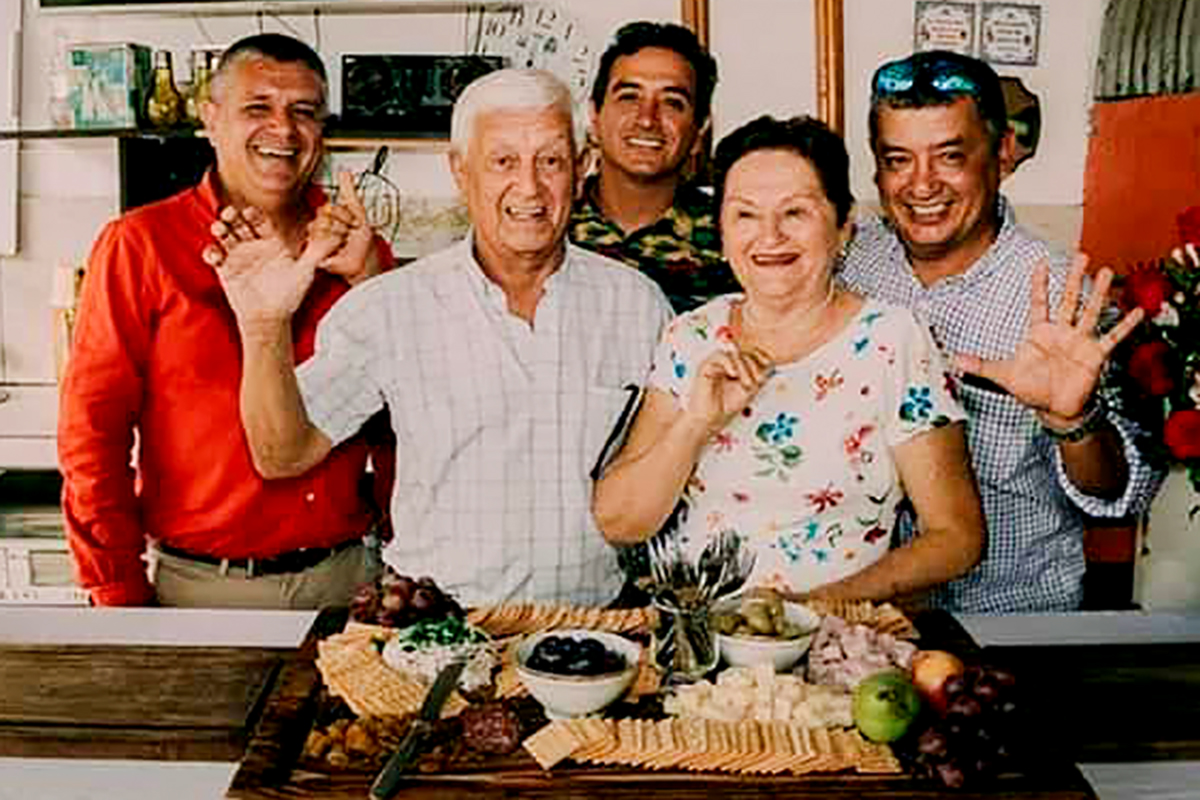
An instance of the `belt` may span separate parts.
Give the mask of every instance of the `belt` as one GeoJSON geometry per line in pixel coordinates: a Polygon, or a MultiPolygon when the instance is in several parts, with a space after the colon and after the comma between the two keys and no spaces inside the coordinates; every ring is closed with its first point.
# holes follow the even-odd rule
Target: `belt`
{"type": "Polygon", "coordinates": [[[195,562],[218,566],[223,574],[230,568],[245,569],[249,578],[258,575],[281,574],[301,572],[315,566],[335,554],[354,546],[362,544],[362,539],[354,538],[327,548],[303,548],[266,558],[253,558],[233,559],[194,553],[170,546],[160,542],[155,545],[159,551],[174,557],[195,562]]]}

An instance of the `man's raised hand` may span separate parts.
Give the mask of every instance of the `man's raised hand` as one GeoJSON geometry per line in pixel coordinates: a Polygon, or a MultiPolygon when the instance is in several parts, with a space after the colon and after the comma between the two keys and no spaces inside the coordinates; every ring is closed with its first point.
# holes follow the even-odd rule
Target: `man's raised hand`
{"type": "Polygon", "coordinates": [[[351,173],[343,171],[338,174],[338,200],[336,204],[327,203],[318,210],[316,218],[310,223],[308,236],[311,241],[322,240],[337,240],[341,244],[320,262],[319,267],[333,274],[339,275],[352,285],[378,274],[380,270],[378,256],[374,243],[374,234],[368,222],[366,210],[358,193],[354,177],[351,173]]]}
{"type": "Polygon", "coordinates": [[[316,267],[341,243],[331,236],[309,241],[299,254],[291,252],[286,242],[264,213],[254,207],[241,210],[225,206],[210,229],[216,241],[207,246],[202,253],[204,260],[215,268],[224,291],[241,327],[262,323],[274,324],[288,320],[299,306],[311,285],[316,267]]]}
{"type": "Polygon", "coordinates": [[[1081,254],[1076,257],[1066,281],[1063,295],[1054,313],[1050,313],[1048,295],[1048,264],[1043,260],[1035,269],[1031,290],[1030,323],[1024,338],[1010,359],[987,361],[973,355],[956,355],[953,362],[958,370],[985,378],[999,385],[1024,404],[1039,412],[1046,424],[1057,429],[1069,428],[1072,420],[1081,416],[1098,383],[1105,364],[1113,349],[1132,332],[1144,315],[1140,309],[1129,312],[1107,333],[1098,334],[1097,325],[1107,301],[1113,274],[1107,267],[1100,270],[1085,303],[1079,306],[1088,258],[1081,254]]]}

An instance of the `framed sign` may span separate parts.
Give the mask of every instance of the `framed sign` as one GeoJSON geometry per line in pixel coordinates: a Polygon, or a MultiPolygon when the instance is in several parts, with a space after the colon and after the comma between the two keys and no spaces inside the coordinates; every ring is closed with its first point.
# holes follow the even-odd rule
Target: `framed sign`
{"type": "Polygon", "coordinates": [[[1033,66],[1038,63],[1041,16],[1041,5],[997,2],[985,2],[982,6],[980,33],[980,55],[982,59],[995,64],[1033,66]]]}
{"type": "Polygon", "coordinates": [[[914,51],[945,50],[970,56],[974,48],[976,7],[972,2],[937,2],[917,0],[914,10],[914,51]]]}

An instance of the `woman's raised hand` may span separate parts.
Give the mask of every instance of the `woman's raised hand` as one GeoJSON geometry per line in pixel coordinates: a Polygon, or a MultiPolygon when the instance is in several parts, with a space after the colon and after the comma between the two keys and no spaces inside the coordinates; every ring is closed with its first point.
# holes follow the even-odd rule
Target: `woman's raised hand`
{"type": "Polygon", "coordinates": [[[765,353],[759,349],[739,350],[733,351],[720,351],[713,354],[700,364],[689,395],[685,416],[704,427],[709,436],[724,428],[733,417],[747,407],[774,371],[773,365],[765,353]]]}

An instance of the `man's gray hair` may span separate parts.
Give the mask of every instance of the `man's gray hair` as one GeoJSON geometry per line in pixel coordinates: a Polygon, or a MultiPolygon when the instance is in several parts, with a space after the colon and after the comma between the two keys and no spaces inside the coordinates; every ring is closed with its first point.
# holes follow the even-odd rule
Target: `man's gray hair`
{"type": "Polygon", "coordinates": [[[492,111],[555,109],[566,115],[571,123],[573,142],[577,151],[582,146],[584,133],[581,116],[575,113],[573,101],[569,90],[561,80],[545,70],[508,68],[489,73],[475,80],[466,87],[456,100],[452,113],[450,146],[452,151],[465,156],[474,134],[475,122],[480,115],[492,111]]]}
{"type": "Polygon", "coordinates": [[[327,74],[319,55],[305,43],[293,37],[276,33],[263,33],[249,36],[239,40],[224,51],[212,78],[211,90],[215,98],[219,100],[229,75],[236,66],[244,61],[259,58],[269,59],[284,64],[298,63],[308,68],[319,79],[322,94],[321,103],[323,108],[328,100],[328,83],[327,74]]]}

